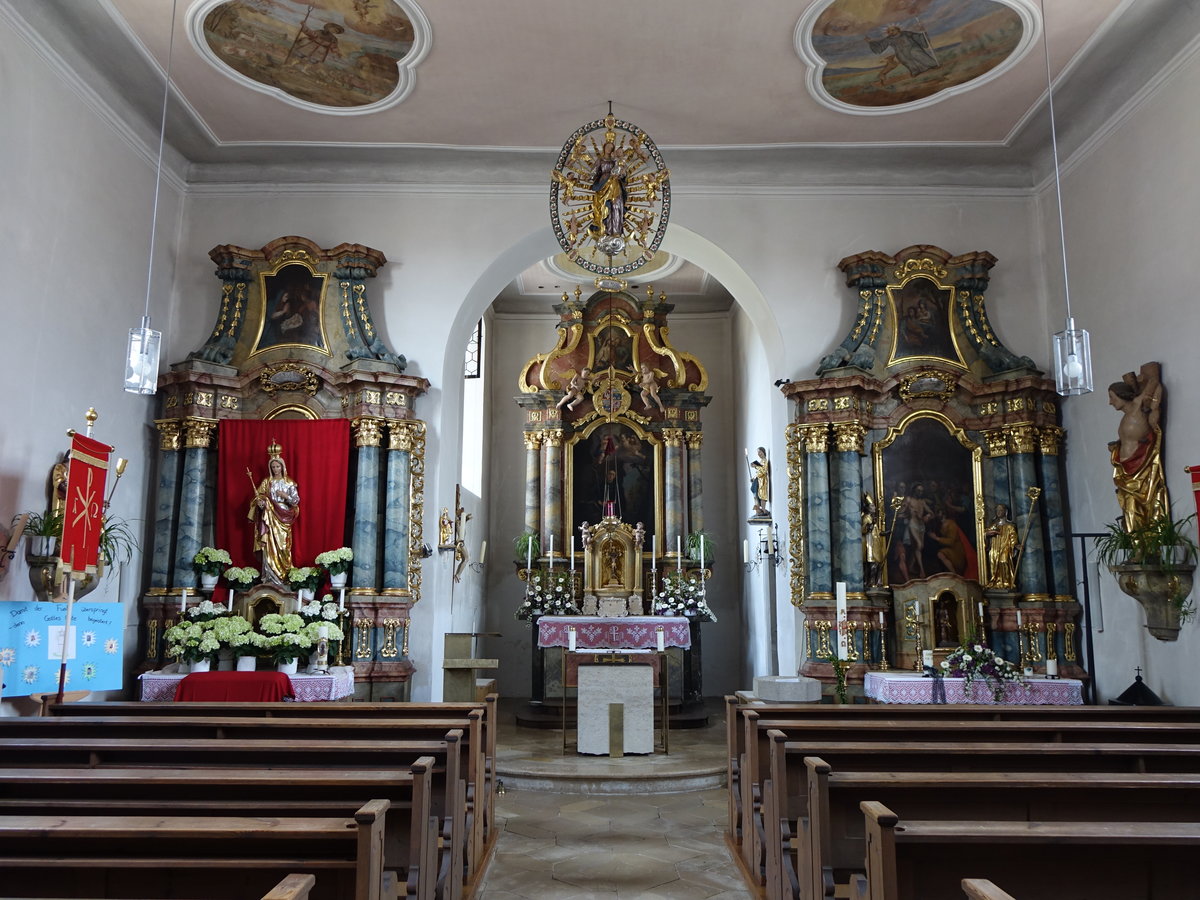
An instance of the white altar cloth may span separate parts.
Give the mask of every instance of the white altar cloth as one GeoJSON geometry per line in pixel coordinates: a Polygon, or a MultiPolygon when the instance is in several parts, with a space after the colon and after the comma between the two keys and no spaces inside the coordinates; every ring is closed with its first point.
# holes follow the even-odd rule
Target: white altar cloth
{"type": "MultiPolygon", "coordinates": [[[[994,700],[991,685],[980,679],[973,682],[969,697],[965,692],[965,678],[942,677],[945,689],[945,703],[1033,705],[1082,705],[1082,681],[1075,679],[1050,679],[1034,676],[1026,679],[1026,683],[1007,683],[1001,701],[994,700]]],[[[868,671],[864,683],[864,695],[880,703],[899,704],[928,704],[933,702],[934,679],[912,672],[890,672],[868,671]]]]}
{"type": "MultiPolygon", "coordinates": [[[[350,666],[331,668],[328,674],[317,674],[311,675],[300,673],[288,676],[293,690],[295,702],[308,702],[331,701],[354,696],[354,669],[350,666]]],[[[155,671],[145,673],[139,677],[140,685],[140,700],[144,702],[173,702],[177,686],[186,673],[167,673],[155,671]]]]}

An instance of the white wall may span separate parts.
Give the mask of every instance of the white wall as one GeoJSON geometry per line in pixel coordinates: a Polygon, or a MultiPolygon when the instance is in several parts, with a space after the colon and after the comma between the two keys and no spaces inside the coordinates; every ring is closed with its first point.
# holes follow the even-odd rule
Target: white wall
{"type": "MultiPolygon", "coordinates": [[[[69,86],[4,16],[0,16],[0,118],[4,124],[0,147],[0,245],[8,249],[7,276],[0,283],[0,309],[3,315],[5,382],[0,399],[0,517],[5,525],[16,512],[46,510],[49,469],[68,446],[67,428],[83,429],[89,405],[99,412],[94,435],[131,461],[112,502],[111,514],[130,520],[136,533],[143,534],[148,498],[147,477],[156,443],[151,424],[153,400],[122,392],[124,350],[129,329],[139,325],[144,306],[155,171],[151,147],[69,86]]],[[[171,290],[180,216],[179,193],[169,184],[163,184],[151,312],[154,326],[171,335],[171,290]]],[[[134,601],[141,587],[141,558],[106,579],[87,599],[126,604],[125,659],[133,667],[137,637],[134,601]]],[[[0,587],[0,601],[33,599],[22,548],[0,587]]],[[[19,694],[15,673],[4,672],[8,695],[19,694]]],[[[0,715],[29,710],[20,703],[0,705],[0,715]]]]}
{"type": "MultiPolygon", "coordinates": [[[[1091,332],[1096,392],[1066,400],[1066,414],[1069,497],[1075,531],[1098,532],[1118,516],[1107,443],[1115,439],[1120,415],[1107,405],[1107,386],[1149,361],[1161,361],[1166,392],[1164,464],[1174,514],[1180,518],[1195,510],[1185,466],[1200,464],[1200,422],[1195,415],[1195,385],[1200,382],[1200,355],[1194,351],[1196,315],[1191,276],[1196,254],[1196,212],[1200,207],[1200,183],[1195,170],[1196,147],[1200,147],[1200,117],[1195,114],[1195,98],[1200,88],[1200,56],[1193,55],[1179,71],[1120,124],[1119,128],[1070,165],[1063,182],[1072,311],[1079,325],[1091,332]]],[[[1200,705],[1200,682],[1194,675],[1200,640],[1196,622],[1184,626],[1176,643],[1162,642],[1148,636],[1139,604],[1119,591],[1114,580],[1104,571],[1100,585],[1104,630],[1094,636],[1100,667],[1097,680],[1101,699],[1116,696],[1134,681],[1134,666],[1142,666],[1146,683],[1168,703],[1200,705]]],[[[1062,330],[1061,270],[1053,189],[1042,194],[1042,223],[1049,238],[1045,277],[1054,287],[1052,330],[1062,330]]]]}

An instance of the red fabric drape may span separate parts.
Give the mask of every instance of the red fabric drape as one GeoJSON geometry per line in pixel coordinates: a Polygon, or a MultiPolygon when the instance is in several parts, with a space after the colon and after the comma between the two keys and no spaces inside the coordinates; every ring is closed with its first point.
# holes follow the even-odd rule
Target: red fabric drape
{"type": "Polygon", "coordinates": [[[348,419],[324,420],[221,420],[218,432],[218,464],[215,530],[217,545],[229,551],[235,565],[261,567],[254,554],[252,524],[247,516],[255,487],[267,475],[268,447],[274,440],[280,444],[288,475],[296,481],[300,497],[300,512],[293,530],[293,565],[312,565],[318,553],[348,545],[345,522],[350,432],[348,419]],[[254,478],[247,477],[246,468],[250,469],[254,478]]]}

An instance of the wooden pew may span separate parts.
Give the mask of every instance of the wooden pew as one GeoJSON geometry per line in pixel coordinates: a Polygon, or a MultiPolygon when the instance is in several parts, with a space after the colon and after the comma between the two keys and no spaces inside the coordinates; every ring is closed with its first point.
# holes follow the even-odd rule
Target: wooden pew
{"type": "Polygon", "coordinates": [[[912,818],[949,820],[975,817],[1020,821],[1092,820],[1099,821],[1190,821],[1200,815],[1200,774],[1126,774],[1058,772],[1021,773],[999,772],[880,772],[832,771],[828,763],[817,757],[804,758],[807,776],[808,820],[800,825],[794,857],[783,856],[785,873],[793,860],[801,898],[832,898],[835,873],[861,870],[865,856],[865,834],[860,803],[873,799],[912,818]]]}
{"type": "MultiPolygon", "coordinates": [[[[431,808],[433,757],[423,757],[403,771],[367,770],[228,768],[96,768],[24,768],[0,769],[0,815],[159,815],[228,816],[348,816],[371,796],[390,803],[384,839],[384,866],[406,889],[405,896],[427,899],[435,897],[439,872],[438,851],[440,823],[431,808]]],[[[453,884],[444,886],[456,897],[453,884]]]]}
{"type": "Polygon", "coordinates": [[[1200,822],[1000,822],[988,820],[903,820],[880,802],[862,802],[867,834],[867,884],[869,900],[960,900],[964,876],[1000,879],[1023,900],[1071,900],[1075,898],[1119,898],[1123,900],[1174,900],[1195,895],[1195,861],[1200,850],[1200,822]]]}
{"type": "Polygon", "coordinates": [[[441,741],[361,741],[313,740],[302,741],[272,740],[60,738],[3,738],[3,724],[0,720],[0,768],[86,767],[205,768],[218,774],[228,767],[260,766],[276,770],[296,768],[322,768],[364,771],[404,769],[423,756],[433,756],[437,762],[433,774],[437,786],[433,792],[434,812],[439,817],[442,848],[438,878],[438,896],[458,897],[467,878],[466,849],[465,783],[462,777],[461,730],[452,728],[441,741]]]}
{"type": "MultiPolygon", "coordinates": [[[[467,880],[472,881],[486,854],[486,837],[482,805],[477,815],[475,798],[486,804],[483,709],[475,708],[460,716],[417,718],[283,717],[236,717],[229,719],[216,716],[75,716],[0,720],[0,740],[22,737],[103,738],[160,738],[165,739],[204,738],[240,741],[253,738],[299,740],[336,737],[344,741],[442,739],[449,727],[462,729],[466,787],[466,840],[467,880]]],[[[183,708],[197,704],[178,704],[183,708]]]]}
{"type": "MultiPolygon", "coordinates": [[[[266,894],[262,896],[260,900],[310,900],[312,890],[315,885],[315,877],[310,874],[292,874],[285,877],[266,894]]],[[[88,893],[87,897],[74,897],[69,900],[100,900],[93,891],[88,893]]],[[[32,898],[9,898],[9,900],[32,900],[32,898]]],[[[239,892],[239,897],[248,895],[239,892]]]]}
{"type": "Polygon", "coordinates": [[[962,880],[961,885],[967,900],[1016,900],[1011,895],[997,887],[994,883],[986,879],[967,878],[962,880]]]}
{"type": "Polygon", "coordinates": [[[367,803],[351,817],[292,817],[264,818],[229,816],[0,816],[0,882],[9,896],[19,892],[52,896],[89,896],[102,884],[104,896],[167,896],[200,900],[254,889],[266,890],[282,871],[315,870],[321,874],[315,900],[380,900],[382,891],[383,835],[388,803],[381,800],[367,803]]]}

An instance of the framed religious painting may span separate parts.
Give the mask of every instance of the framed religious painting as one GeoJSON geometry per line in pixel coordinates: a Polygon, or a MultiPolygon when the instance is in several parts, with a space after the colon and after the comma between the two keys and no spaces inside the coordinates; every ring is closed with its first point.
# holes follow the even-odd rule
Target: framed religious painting
{"type": "Polygon", "coordinates": [[[911,274],[898,283],[887,285],[886,290],[894,324],[892,345],[888,365],[913,361],[940,361],[965,369],[966,365],[959,349],[953,323],[955,287],[942,284],[927,274],[911,274]]]}
{"type": "Polygon", "coordinates": [[[272,271],[260,274],[260,284],[263,300],[263,311],[256,340],[251,355],[279,347],[306,348],[330,355],[324,322],[324,306],[328,275],[315,272],[308,264],[291,260],[272,271]]]}
{"type": "Polygon", "coordinates": [[[595,524],[609,515],[635,527],[640,521],[646,530],[644,549],[648,551],[652,544],[652,537],[661,530],[662,444],[632,423],[621,421],[599,421],[589,430],[574,437],[569,445],[567,478],[569,505],[567,512],[573,534],[578,534],[578,528],[585,522],[595,524]]]}
{"type": "Polygon", "coordinates": [[[941,413],[916,412],[909,415],[872,446],[875,486],[880,508],[886,511],[886,530],[889,534],[886,572],[888,585],[896,586],[946,572],[976,582],[985,570],[983,559],[984,514],[981,483],[982,449],[941,413]]]}

